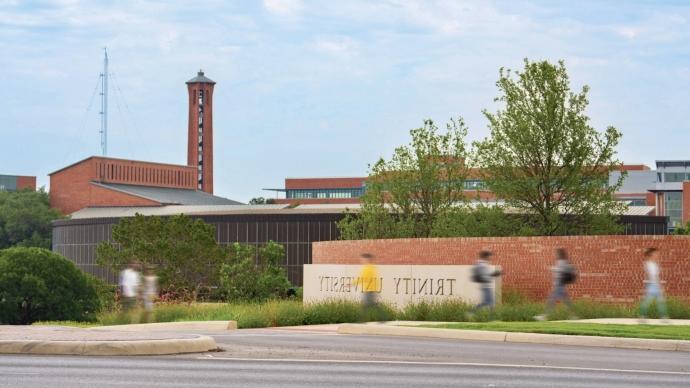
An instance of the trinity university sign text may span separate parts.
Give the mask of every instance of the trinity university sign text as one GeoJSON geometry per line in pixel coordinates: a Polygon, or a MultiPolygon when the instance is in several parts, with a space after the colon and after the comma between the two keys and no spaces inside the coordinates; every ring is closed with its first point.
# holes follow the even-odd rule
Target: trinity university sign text
{"type": "MultiPolygon", "coordinates": [[[[466,265],[381,265],[377,266],[377,279],[363,278],[359,275],[363,266],[354,265],[317,264],[304,266],[304,299],[306,303],[332,299],[343,299],[357,301],[361,300],[364,290],[375,289],[380,301],[402,306],[410,303],[424,301],[439,301],[451,299],[461,299],[469,303],[477,303],[480,299],[480,292],[477,284],[471,281],[472,266],[466,265]]],[[[496,295],[500,298],[500,281],[493,285],[496,295]]]]}

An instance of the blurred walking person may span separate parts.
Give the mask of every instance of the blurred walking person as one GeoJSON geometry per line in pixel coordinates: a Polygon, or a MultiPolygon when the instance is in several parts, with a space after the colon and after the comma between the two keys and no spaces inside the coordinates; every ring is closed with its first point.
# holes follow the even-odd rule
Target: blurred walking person
{"type": "Polygon", "coordinates": [[[487,250],[479,251],[479,258],[472,269],[472,280],[479,285],[481,296],[481,303],[475,306],[474,311],[476,311],[484,307],[487,307],[493,309],[495,305],[494,294],[494,278],[501,275],[501,270],[492,270],[489,264],[493,253],[487,250]]]}
{"type": "Polygon", "coordinates": [[[663,295],[660,279],[660,271],[658,263],[658,250],[654,247],[645,249],[645,261],[644,266],[646,275],[645,284],[645,297],[640,307],[641,319],[643,320],[647,318],[648,309],[652,301],[656,301],[656,306],[660,316],[665,320],[668,319],[665,299],[663,295]]]}
{"type": "Polygon", "coordinates": [[[123,314],[128,315],[135,307],[136,309],[138,295],[141,284],[141,277],[139,272],[137,269],[137,263],[132,261],[127,266],[120,274],[119,285],[120,283],[121,302],[123,314]]]}
{"type": "Polygon", "coordinates": [[[376,312],[378,303],[377,298],[377,293],[381,292],[380,285],[380,281],[376,267],[373,263],[373,256],[368,253],[363,253],[360,255],[363,265],[359,276],[359,280],[363,294],[362,297],[362,305],[363,319],[368,320],[372,318],[372,312],[376,312]]]}
{"type": "Polygon", "coordinates": [[[556,260],[555,264],[552,268],[552,280],[553,288],[547,302],[546,311],[545,315],[534,317],[541,321],[552,313],[555,305],[559,300],[567,306],[570,311],[571,319],[576,319],[574,307],[568,295],[567,289],[567,285],[574,283],[577,278],[577,273],[575,268],[570,262],[567,251],[563,248],[559,248],[555,250],[556,260]]]}
{"type": "Polygon", "coordinates": [[[153,312],[155,301],[158,296],[158,280],[153,267],[149,265],[146,268],[143,285],[142,297],[144,309],[144,322],[148,323],[152,321],[153,316],[153,312]]]}

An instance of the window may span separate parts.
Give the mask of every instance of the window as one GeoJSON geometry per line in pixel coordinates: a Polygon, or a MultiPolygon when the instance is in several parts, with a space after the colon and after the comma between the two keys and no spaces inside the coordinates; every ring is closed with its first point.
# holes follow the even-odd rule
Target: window
{"type": "Polygon", "coordinates": [[[286,198],[291,199],[310,199],[314,198],[323,199],[355,198],[362,197],[364,189],[362,188],[344,188],[342,189],[290,189],[286,190],[286,198]]]}
{"type": "Polygon", "coordinates": [[[686,178],[687,174],[685,173],[664,173],[664,181],[667,182],[683,182],[686,178]]]}
{"type": "Polygon", "coordinates": [[[475,179],[471,179],[469,180],[465,180],[464,183],[464,189],[469,190],[478,190],[484,188],[484,186],[483,181],[475,179]]]}
{"type": "Polygon", "coordinates": [[[683,207],[682,200],[682,192],[665,192],[664,195],[665,211],[665,215],[669,217],[669,225],[673,228],[678,226],[682,226],[682,211],[683,207]]]}

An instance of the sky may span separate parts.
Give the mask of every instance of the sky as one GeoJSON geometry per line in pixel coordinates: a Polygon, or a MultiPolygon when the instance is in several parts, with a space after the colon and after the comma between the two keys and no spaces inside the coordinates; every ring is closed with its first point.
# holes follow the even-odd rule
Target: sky
{"type": "Polygon", "coordinates": [[[690,158],[690,1],[474,1],[394,0],[310,1],[306,0],[222,1],[24,1],[0,0],[0,174],[37,175],[39,185],[49,185],[48,173],[100,152],[98,84],[104,46],[110,55],[110,86],[108,156],[180,164],[186,164],[187,91],[185,83],[201,68],[214,82],[214,193],[243,202],[258,196],[275,196],[261,188],[282,188],[286,177],[366,176],[369,164],[409,141],[409,131],[430,117],[442,127],[449,118],[463,116],[469,128],[469,142],[488,136],[487,121],[481,110],[496,111],[496,81],[501,67],[520,70],[523,59],[565,61],[574,91],[590,85],[588,117],[599,131],[611,125],[624,132],[618,151],[621,161],[653,165],[655,160],[690,158]]]}

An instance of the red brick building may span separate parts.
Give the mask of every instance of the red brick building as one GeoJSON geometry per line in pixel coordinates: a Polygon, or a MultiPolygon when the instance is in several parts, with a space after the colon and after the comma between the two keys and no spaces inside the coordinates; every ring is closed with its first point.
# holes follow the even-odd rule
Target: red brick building
{"type": "Polygon", "coordinates": [[[50,194],[51,206],[58,209],[66,215],[86,207],[127,206],[196,205],[219,205],[240,204],[238,202],[213,195],[213,151],[212,98],[215,82],[206,77],[200,70],[198,75],[187,82],[189,101],[188,142],[187,156],[188,166],[93,156],[58,170],[50,174],[50,194]]]}
{"type": "Polygon", "coordinates": [[[355,204],[360,202],[359,198],[364,192],[366,181],[365,177],[335,178],[285,178],[285,189],[264,189],[281,193],[285,193],[285,198],[275,198],[275,204],[355,204]]]}
{"type": "MultiPolygon", "coordinates": [[[[366,177],[349,177],[347,178],[286,178],[284,189],[263,189],[270,191],[274,191],[279,194],[284,192],[284,198],[276,198],[274,203],[283,204],[358,204],[366,188],[366,177]]],[[[465,194],[467,198],[485,201],[496,201],[497,199],[494,193],[485,189],[479,169],[472,169],[469,173],[469,177],[464,181],[465,194]]],[[[648,191],[650,188],[648,183],[637,189],[631,189],[635,192],[624,191],[617,194],[618,199],[626,201],[633,201],[636,206],[655,206],[655,195],[648,191]]],[[[632,175],[638,176],[654,176],[655,172],[645,165],[638,164],[636,165],[624,165],[617,171],[625,171],[632,175]]]]}
{"type": "Polygon", "coordinates": [[[0,191],[17,191],[29,189],[35,191],[36,189],[36,177],[34,176],[4,175],[0,174],[0,191]]]}

